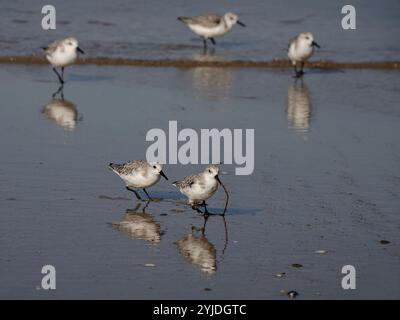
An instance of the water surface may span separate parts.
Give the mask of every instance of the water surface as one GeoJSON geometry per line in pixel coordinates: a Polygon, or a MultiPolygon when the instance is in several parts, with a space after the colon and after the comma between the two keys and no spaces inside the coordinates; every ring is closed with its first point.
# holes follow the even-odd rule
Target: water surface
{"type": "MultiPolygon", "coordinates": [[[[280,290],[297,290],[302,298],[400,298],[399,271],[400,144],[399,76],[397,71],[376,71],[358,70],[339,72],[310,71],[302,81],[293,81],[288,71],[199,67],[190,69],[77,66],[67,69],[64,99],[51,97],[58,87],[49,66],[3,65],[0,71],[1,86],[0,133],[0,238],[0,298],[171,298],[176,299],[205,298],[224,298],[287,299],[280,290]],[[140,206],[115,175],[106,168],[108,163],[143,158],[149,144],[144,137],[151,128],[168,129],[168,120],[178,120],[178,128],[254,128],[256,133],[255,146],[255,172],[249,176],[234,176],[234,165],[221,166],[229,174],[220,176],[232,195],[225,226],[222,217],[211,217],[207,222],[205,236],[191,229],[203,227],[204,219],[186,206],[184,198],[166,180],[149,189],[150,195],[163,200],[140,206]],[[41,269],[44,264],[55,265],[57,272],[57,289],[53,291],[40,290],[41,269]],[[341,267],[348,264],[357,267],[357,290],[345,291],[341,289],[341,267]],[[275,274],[286,272],[285,278],[276,278],[275,274]],[[327,250],[326,254],[317,254],[316,250],[327,250]],[[391,241],[385,246],[380,240],[391,241]]],[[[172,181],[201,170],[202,166],[168,165],[164,171],[172,181]]],[[[224,203],[224,193],[220,191],[210,202],[210,210],[220,211],[224,203]]]]}
{"type": "Polygon", "coordinates": [[[357,30],[343,30],[341,26],[342,15],[341,8],[349,3],[345,1],[291,0],[269,1],[248,0],[192,1],[175,0],[169,1],[143,1],[119,0],[113,1],[75,0],[67,1],[55,0],[51,2],[56,8],[57,16],[57,30],[45,31],[41,29],[41,9],[44,2],[35,0],[31,1],[15,0],[0,3],[0,27],[2,34],[0,41],[1,56],[41,54],[40,48],[55,39],[73,35],[78,38],[82,47],[90,57],[120,57],[136,59],[190,59],[202,48],[202,41],[180,22],[175,18],[184,15],[196,15],[214,12],[220,14],[231,11],[236,12],[247,25],[247,29],[235,26],[229,35],[217,40],[219,53],[229,60],[268,60],[286,58],[287,40],[304,31],[313,32],[317,41],[322,47],[314,59],[352,62],[398,60],[400,51],[398,36],[400,32],[400,21],[398,15],[400,11],[400,2],[395,0],[378,1],[374,0],[352,1],[357,13],[357,30]]]}

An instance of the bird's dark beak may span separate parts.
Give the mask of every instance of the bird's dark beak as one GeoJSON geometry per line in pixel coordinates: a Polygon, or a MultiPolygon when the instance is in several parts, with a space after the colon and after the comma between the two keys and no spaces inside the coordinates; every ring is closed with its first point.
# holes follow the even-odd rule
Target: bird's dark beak
{"type": "Polygon", "coordinates": [[[318,43],[317,44],[314,40],[312,43],[312,46],[317,46],[315,47],[320,48],[320,44],[319,46],[318,43]]]}
{"type": "Polygon", "coordinates": [[[166,175],[165,175],[163,171],[160,171],[160,175],[166,179],[167,181],[168,179],[166,175]]]}
{"type": "Polygon", "coordinates": [[[81,53],[82,54],[86,53],[79,47],[77,47],[77,51],[81,53]]]}
{"type": "Polygon", "coordinates": [[[239,25],[243,27],[246,27],[246,25],[242,22],[238,20],[237,23],[239,25]]]}

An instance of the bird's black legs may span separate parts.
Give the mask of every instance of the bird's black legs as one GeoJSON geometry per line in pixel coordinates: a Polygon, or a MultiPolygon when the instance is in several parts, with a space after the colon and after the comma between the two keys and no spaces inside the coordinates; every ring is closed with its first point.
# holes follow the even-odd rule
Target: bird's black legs
{"type": "Polygon", "coordinates": [[[191,208],[201,214],[205,216],[208,216],[213,214],[208,211],[207,206],[208,206],[205,201],[200,202],[202,203],[195,203],[191,205],[191,208]],[[200,210],[200,206],[204,208],[204,212],[200,210]]]}
{"type": "Polygon", "coordinates": [[[64,76],[64,67],[62,67],[61,70],[61,77],[63,81],[64,84],[64,78],[63,80],[64,76]]]}
{"type": "Polygon", "coordinates": [[[304,75],[304,70],[303,72],[304,66],[304,62],[301,62],[301,68],[299,72],[300,76],[304,75]]]}
{"type": "Polygon", "coordinates": [[[63,79],[57,71],[55,67],[53,67],[53,70],[56,74],[58,78],[60,83],[63,84],[64,84],[64,80],[63,79]]]}
{"type": "Polygon", "coordinates": [[[304,74],[303,70],[304,66],[304,62],[301,62],[300,69],[301,70],[297,70],[297,64],[294,65],[294,69],[295,73],[294,77],[297,78],[299,78],[303,76],[304,74]]]}
{"type": "Polygon", "coordinates": [[[154,201],[153,200],[148,193],[144,187],[143,190],[147,196],[150,201],[154,201]]]}
{"type": "Polygon", "coordinates": [[[202,231],[202,235],[205,235],[206,225],[209,217],[208,213],[207,215],[204,215],[204,222],[203,226],[201,230],[202,231]]]}
{"type": "Polygon", "coordinates": [[[57,95],[58,94],[61,92],[61,99],[64,100],[63,88],[63,84],[61,84],[58,89],[57,91],[52,94],[52,98],[54,99],[57,95]]]}
{"type": "Polygon", "coordinates": [[[205,38],[204,36],[203,41],[203,48],[206,52],[207,46],[207,39],[209,39],[214,46],[216,45],[216,43],[215,39],[211,37],[211,38],[205,38]]]}
{"type": "Polygon", "coordinates": [[[138,193],[138,192],[133,189],[131,189],[131,188],[127,186],[126,189],[129,191],[133,192],[137,198],[139,200],[143,200],[138,193]]]}
{"type": "Polygon", "coordinates": [[[203,38],[203,47],[206,51],[207,47],[207,39],[205,38],[203,38]]]}
{"type": "Polygon", "coordinates": [[[204,208],[204,215],[209,215],[209,212],[208,211],[206,202],[203,200],[202,205],[204,208]]]}
{"type": "Polygon", "coordinates": [[[197,212],[201,214],[203,214],[203,212],[199,209],[197,204],[193,204],[192,206],[191,204],[191,208],[197,212]]]}

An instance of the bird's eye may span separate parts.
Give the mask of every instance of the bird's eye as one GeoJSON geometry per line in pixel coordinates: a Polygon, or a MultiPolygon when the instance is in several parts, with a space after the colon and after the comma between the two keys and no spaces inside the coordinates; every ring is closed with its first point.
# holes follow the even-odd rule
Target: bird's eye
{"type": "Polygon", "coordinates": [[[210,174],[211,172],[212,174],[211,170],[208,170],[210,174]]]}
{"type": "Polygon", "coordinates": [[[156,169],[156,166],[154,164],[153,168],[156,169]]]}
{"type": "Polygon", "coordinates": [[[310,39],[308,36],[304,37],[308,40],[310,39]]]}

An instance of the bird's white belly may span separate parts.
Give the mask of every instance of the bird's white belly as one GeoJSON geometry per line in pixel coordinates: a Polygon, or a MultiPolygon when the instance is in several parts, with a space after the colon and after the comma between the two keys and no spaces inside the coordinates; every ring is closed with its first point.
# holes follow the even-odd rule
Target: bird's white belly
{"type": "Polygon", "coordinates": [[[56,50],[51,54],[46,55],[46,57],[51,64],[55,67],[64,67],[69,65],[75,63],[75,62],[77,58],[77,53],[73,51],[71,52],[56,50]]]}
{"type": "Polygon", "coordinates": [[[195,183],[191,187],[187,187],[181,191],[188,197],[190,202],[197,201],[201,201],[206,200],[212,196],[216,191],[218,187],[217,183],[209,185],[206,186],[195,183]]]}
{"type": "Polygon", "coordinates": [[[120,176],[127,186],[137,188],[145,188],[150,187],[157,183],[159,181],[160,177],[161,176],[153,175],[145,176],[141,174],[135,174],[125,175],[121,174],[120,176]]]}
{"type": "Polygon", "coordinates": [[[292,62],[300,62],[305,61],[311,57],[313,53],[313,47],[307,46],[302,46],[296,47],[293,45],[289,48],[288,56],[292,62]]]}
{"type": "Polygon", "coordinates": [[[221,36],[227,33],[229,30],[225,25],[221,24],[220,24],[215,27],[210,28],[195,24],[188,24],[189,28],[195,33],[200,36],[208,38],[221,36]]]}

